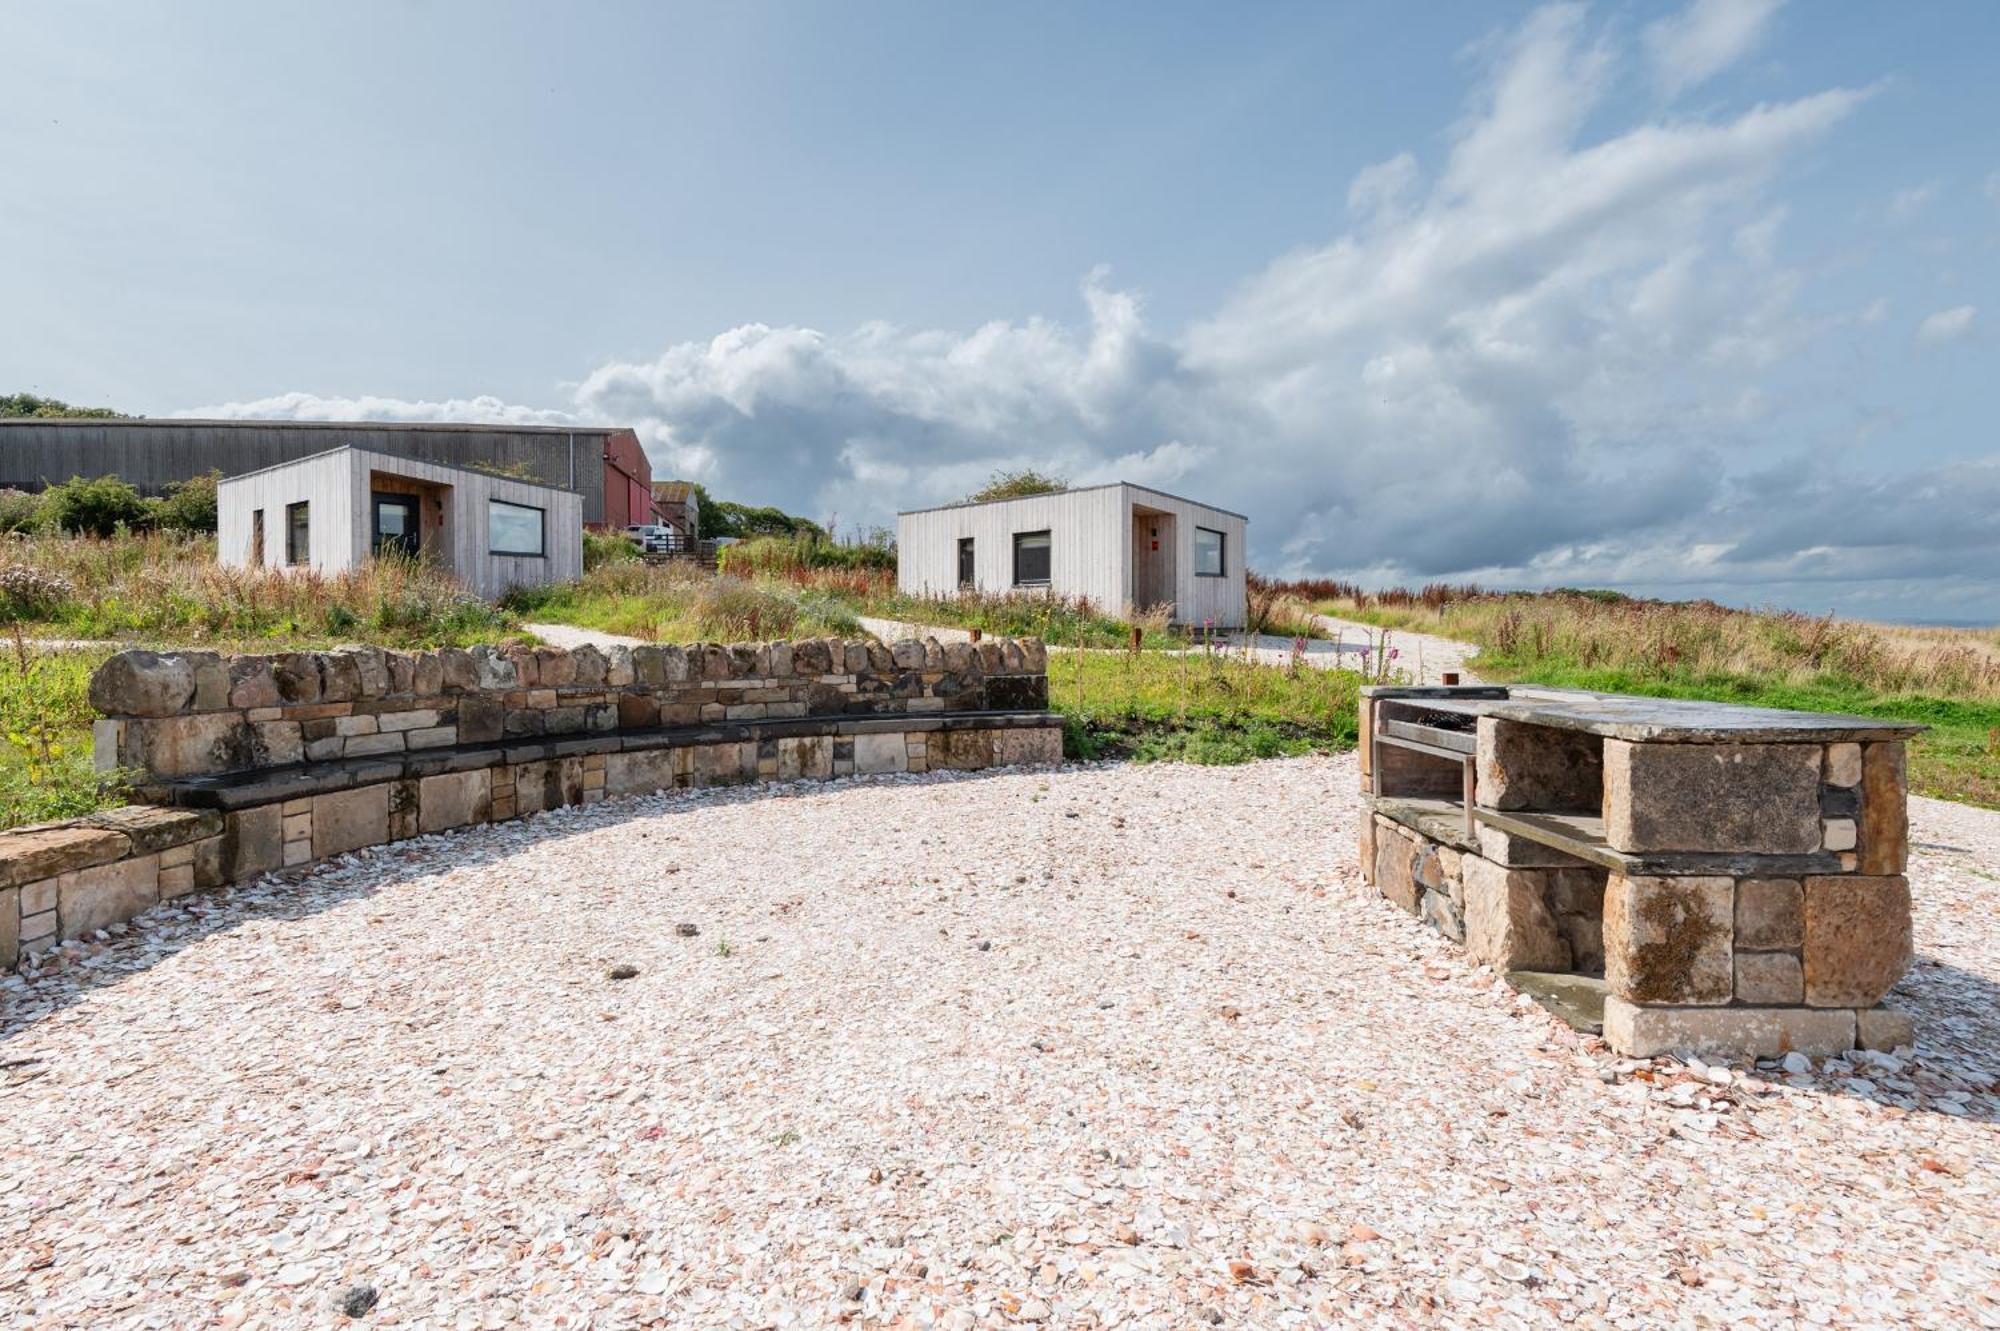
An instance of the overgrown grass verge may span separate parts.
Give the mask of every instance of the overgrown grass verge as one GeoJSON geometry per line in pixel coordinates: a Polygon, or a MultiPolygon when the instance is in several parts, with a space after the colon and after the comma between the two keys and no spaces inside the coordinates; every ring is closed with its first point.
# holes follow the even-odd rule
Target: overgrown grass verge
{"type": "Polygon", "coordinates": [[[514,621],[435,568],[414,561],[378,560],[353,573],[330,577],[308,570],[271,571],[220,567],[212,538],[153,534],[102,538],[56,536],[12,537],[0,544],[0,624],[17,625],[32,636],[83,639],[142,639],[150,645],[239,645],[249,649],[362,640],[390,647],[413,648],[495,641],[516,630],[514,621]]]}
{"type": "Polygon", "coordinates": [[[0,787],[0,828],[74,817],[124,802],[124,785],[116,778],[103,779],[93,768],[90,728],[96,716],[88,701],[88,681],[109,650],[40,651],[25,642],[0,642],[0,787]]]}
{"type": "Polygon", "coordinates": [[[1356,742],[1359,677],[1351,672],[1305,668],[1296,671],[1245,662],[1221,652],[1178,655],[1155,653],[1057,652],[1049,657],[1050,706],[1065,719],[1065,755],[1075,759],[1127,758],[1138,761],[1183,761],[1214,765],[1352,748],[1356,742]]]}
{"type": "Polygon", "coordinates": [[[779,638],[861,634],[861,628],[844,600],[811,586],[712,574],[691,565],[620,562],[597,567],[578,582],[513,590],[501,602],[507,612],[528,620],[542,620],[659,642],[756,641],[779,638]]]}

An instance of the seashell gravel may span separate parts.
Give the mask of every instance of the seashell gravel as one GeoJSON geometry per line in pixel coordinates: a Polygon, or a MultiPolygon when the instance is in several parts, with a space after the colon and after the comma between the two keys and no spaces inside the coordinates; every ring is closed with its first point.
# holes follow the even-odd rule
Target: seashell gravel
{"type": "Polygon", "coordinates": [[[1914,800],[1918,963],[1892,1000],[1916,1013],[1917,1049],[1788,1067],[1620,1060],[1543,1014],[1388,903],[1363,895],[1354,867],[1357,774],[1352,756],[1213,769],[1160,765],[884,779],[647,797],[413,842],[163,908],[0,983],[0,1325],[27,1328],[563,1327],[1967,1327],[2000,1325],[2000,814],[1914,800]]]}

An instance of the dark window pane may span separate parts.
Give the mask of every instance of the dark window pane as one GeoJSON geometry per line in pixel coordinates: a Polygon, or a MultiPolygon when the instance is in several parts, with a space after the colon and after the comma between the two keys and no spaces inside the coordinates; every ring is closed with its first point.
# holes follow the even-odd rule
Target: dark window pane
{"type": "Polygon", "coordinates": [[[1223,533],[1196,526],[1194,534],[1194,568],[1197,576],[1223,576],[1225,572],[1225,537],[1223,533]]]}
{"type": "Polygon", "coordinates": [[[310,562],[310,530],[309,503],[301,502],[288,505],[286,511],[287,524],[286,539],[287,564],[298,565],[310,562]]]}
{"type": "Polygon", "coordinates": [[[1051,534],[1047,531],[1016,534],[1014,538],[1014,582],[1018,585],[1045,584],[1051,580],[1051,534]]]}
{"type": "Polygon", "coordinates": [[[543,509],[493,500],[489,504],[489,549],[491,553],[538,556],[543,554],[543,509]]]}

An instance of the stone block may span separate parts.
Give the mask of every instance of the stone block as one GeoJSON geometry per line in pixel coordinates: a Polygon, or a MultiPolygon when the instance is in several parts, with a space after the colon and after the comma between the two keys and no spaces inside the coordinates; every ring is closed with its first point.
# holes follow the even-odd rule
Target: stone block
{"type": "Polygon", "coordinates": [[[457,703],[457,727],[459,742],[470,744],[495,742],[503,737],[506,711],[499,699],[476,693],[462,696],[457,703]]]}
{"type": "Polygon", "coordinates": [[[785,737],[777,742],[777,775],[780,780],[826,779],[832,776],[832,740],[829,736],[785,737]]]}
{"type": "Polygon", "coordinates": [[[191,863],[168,868],[163,866],[158,869],[157,884],[158,898],[163,901],[170,900],[187,894],[194,890],[194,871],[191,863]]]}
{"type": "Polygon", "coordinates": [[[1863,765],[1861,744],[1847,742],[1827,745],[1825,764],[1825,783],[1831,786],[1845,788],[1858,786],[1862,779],[1863,765]]]}
{"type": "Polygon", "coordinates": [[[229,666],[219,654],[211,652],[182,653],[193,675],[194,689],[191,705],[195,711],[223,710],[230,706],[231,683],[229,666]]]}
{"type": "Polygon", "coordinates": [[[74,938],[105,926],[133,918],[158,902],[158,855],[144,855],[63,874],[58,882],[58,913],[63,937],[74,938]]]}
{"type": "Polygon", "coordinates": [[[1463,945],[1466,939],[1466,929],[1461,906],[1445,892],[1426,890],[1423,895],[1418,914],[1425,923],[1454,942],[1463,945]]]}
{"type": "Polygon", "coordinates": [[[107,828],[72,825],[24,829],[0,835],[0,888],[53,878],[67,871],[108,863],[127,856],[132,846],[126,834],[107,828]]]}
{"type": "Polygon", "coordinates": [[[999,730],[995,732],[994,749],[995,764],[1005,766],[1044,766],[1060,764],[1063,760],[1063,734],[1060,728],[1050,726],[999,730]]]}
{"type": "Polygon", "coordinates": [[[20,894],[17,888],[0,889],[0,970],[10,970],[17,964],[20,954],[21,928],[20,894]]]}
{"type": "Polygon", "coordinates": [[[1823,825],[1823,848],[1830,851],[1849,851],[1855,849],[1857,842],[1857,826],[1855,820],[1844,818],[1826,820],[1823,825]]]}
{"type": "Polygon", "coordinates": [[[1910,1014],[1902,1010],[1878,1006],[1856,1011],[1857,1027],[1856,1043],[1858,1047],[1883,1052],[1914,1045],[1914,1024],[1910,1014]]]}
{"type": "Polygon", "coordinates": [[[1377,827],[1375,865],[1372,880],[1383,897],[1413,915],[1420,913],[1422,889],[1416,878],[1417,866],[1422,853],[1422,842],[1400,826],[1385,822],[1377,827]]]}
{"type": "Polygon", "coordinates": [[[1375,880],[1375,862],[1378,839],[1378,822],[1376,817],[1364,811],[1360,820],[1357,851],[1359,865],[1364,881],[1372,885],[1375,880]]]}
{"type": "Polygon", "coordinates": [[[1603,810],[1607,843],[1618,851],[1740,852],[1768,854],[1806,853],[1820,849],[1821,826],[1819,807],[1821,746],[1809,744],[1694,744],[1640,743],[1609,739],[1604,742],[1603,810]]]}
{"type": "Polygon", "coordinates": [[[314,859],[323,859],[358,849],[384,843],[389,837],[389,784],[380,783],[347,791],[318,796],[313,799],[311,852],[314,859]]]}
{"type": "Polygon", "coordinates": [[[755,742],[741,743],[719,743],[696,746],[691,753],[691,782],[699,786],[714,786],[740,784],[755,778],[757,759],[755,742]]]}
{"type": "Polygon", "coordinates": [[[227,882],[241,882],[283,866],[283,830],[284,816],[280,805],[267,805],[233,812],[227,815],[222,847],[222,861],[227,882]]]}
{"type": "Polygon", "coordinates": [[[128,733],[136,732],[141,752],[137,755],[142,765],[154,774],[167,777],[203,775],[246,770],[256,765],[252,727],[237,712],[218,712],[163,718],[130,727],[128,733]]]}
{"type": "Polygon", "coordinates": [[[281,700],[286,704],[308,705],[320,703],[324,696],[324,679],[318,656],[312,653],[281,653],[272,657],[273,676],[278,688],[281,700]]]}
{"type": "Polygon", "coordinates": [[[284,701],[276,680],[271,659],[266,657],[245,656],[233,658],[228,667],[229,683],[227,706],[238,709],[273,707],[284,701]]]}
{"type": "Polygon", "coordinates": [[[225,835],[218,834],[193,843],[194,856],[191,865],[195,890],[214,889],[229,882],[225,857],[229,842],[225,835]]]}
{"type": "Polygon", "coordinates": [[[1795,949],[1803,944],[1803,893],[1799,879],[1750,878],[1738,881],[1735,903],[1735,948],[1748,950],[1795,949]]]}
{"type": "Polygon", "coordinates": [[[1866,744],[1863,755],[1862,814],[1858,870],[1869,875],[1896,875],[1905,872],[1908,850],[1907,791],[1904,744],[1900,740],[1866,744]]]}
{"type": "Polygon", "coordinates": [[[223,817],[216,812],[179,809],[150,805],[126,805],[94,813],[79,821],[91,827],[122,833],[130,842],[129,853],[140,854],[177,848],[184,850],[194,841],[220,833],[223,817]]]}
{"type": "Polygon", "coordinates": [[[432,697],[443,693],[445,682],[441,656],[438,652],[426,651],[413,655],[411,689],[418,696],[432,697]]]}
{"type": "MultiPolygon", "coordinates": [[[[982,770],[995,764],[994,732],[975,730],[945,730],[933,735],[927,749],[927,763],[930,770],[982,770]]],[[[858,752],[857,762],[862,761],[858,752]]]]}
{"type": "Polygon", "coordinates": [[[1507,867],[1536,868],[1579,868],[1588,866],[1588,861],[1499,828],[1480,823],[1476,830],[1479,855],[1507,867]]]}
{"type": "Polygon", "coordinates": [[[107,715],[162,718],[178,716],[192,704],[195,690],[194,671],[187,657],[135,649],[120,652],[107,659],[93,674],[88,687],[89,702],[98,711],[107,715]]]}
{"type": "Polygon", "coordinates": [[[1726,1005],[1733,996],[1734,880],[1723,877],[1629,877],[1613,873],[1606,886],[1603,933],[1607,990],[1633,1003],[1665,1005],[1726,1005]]]}
{"type": "Polygon", "coordinates": [[[674,788],[674,752],[667,748],[607,755],[605,772],[607,793],[614,796],[627,796],[651,793],[674,788]]]}
{"type": "Polygon", "coordinates": [[[1855,1047],[1856,1024],[1854,1011],[1785,1007],[1651,1007],[1636,1005],[1616,995],[1607,995],[1604,1010],[1603,1037],[1617,1053],[1629,1057],[1651,1057],[1671,1053],[1715,1054],[1741,1058],[1777,1058],[1793,1051],[1818,1058],[1846,1053],[1855,1047]]]}
{"type": "Polygon", "coordinates": [[[451,746],[457,743],[458,735],[455,726],[446,725],[420,730],[405,732],[406,744],[409,749],[414,750],[451,746]]]}
{"type": "Polygon", "coordinates": [[[381,713],[377,718],[378,729],[384,732],[407,731],[437,727],[441,722],[440,712],[432,707],[407,710],[381,713]]]}
{"type": "Polygon", "coordinates": [[[98,718],[92,724],[93,769],[101,773],[112,771],[123,764],[127,722],[111,718],[98,718]]]}
{"type": "Polygon", "coordinates": [[[863,734],[855,737],[855,771],[859,774],[879,774],[907,771],[907,751],[901,733],[863,734]]]}
{"type": "Polygon", "coordinates": [[[1757,1005],[1797,1005],[1803,1001],[1804,986],[1802,966],[1797,956],[1789,952],[1738,952],[1735,956],[1735,1000],[1738,1004],[1757,1005]]]}
{"type": "Polygon", "coordinates": [[[374,756],[383,754],[404,752],[406,748],[406,737],[400,733],[379,733],[354,736],[345,740],[343,752],[346,757],[374,756]]]}
{"type": "Polygon", "coordinates": [[[1911,901],[1906,880],[1900,876],[1838,875],[1804,879],[1804,1001],[1815,1007],[1867,1008],[1876,1005],[1904,973],[1912,957],[1911,901]]]}
{"type": "Polygon", "coordinates": [[[51,878],[22,885],[19,889],[20,912],[23,917],[55,911],[58,899],[57,889],[59,878],[51,878]]]}
{"type": "Polygon", "coordinates": [[[1569,947],[1548,904],[1548,870],[1511,869],[1478,856],[1465,855],[1462,862],[1466,946],[1474,961],[1501,969],[1566,971],[1571,961],[1569,947]]]}
{"type": "Polygon", "coordinates": [[[294,721],[267,721],[251,723],[251,762],[254,767],[294,765],[304,760],[301,723],[294,721]]]}
{"type": "Polygon", "coordinates": [[[1477,751],[1477,801],[1484,806],[1501,810],[1594,811],[1599,807],[1602,784],[1602,739],[1589,734],[1481,716],[1478,722],[1477,751]]]}
{"type": "Polygon", "coordinates": [[[382,728],[379,717],[372,714],[349,715],[333,718],[333,733],[342,737],[357,737],[377,734],[382,728]]]}
{"type": "Polygon", "coordinates": [[[426,777],[419,780],[418,830],[425,834],[487,821],[490,810],[490,773],[484,769],[426,777]]]}

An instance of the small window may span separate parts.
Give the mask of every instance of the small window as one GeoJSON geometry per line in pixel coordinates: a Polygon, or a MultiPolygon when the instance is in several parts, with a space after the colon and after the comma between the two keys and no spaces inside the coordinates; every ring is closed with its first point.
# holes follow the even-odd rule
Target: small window
{"type": "Polygon", "coordinates": [[[972,587],[976,582],[975,538],[966,537],[958,539],[958,582],[961,588],[972,587]]]}
{"type": "Polygon", "coordinates": [[[1018,586],[1044,586],[1050,583],[1051,557],[1051,532],[1045,531],[1018,533],[1014,535],[1014,584],[1018,586]]]}
{"type": "Polygon", "coordinates": [[[286,560],[289,565],[303,565],[310,561],[310,527],[309,502],[298,502],[286,506],[286,560]]]}
{"type": "Polygon", "coordinates": [[[251,520],[251,535],[250,564],[254,567],[262,567],[265,563],[265,511],[260,508],[252,511],[251,520]]]}
{"type": "Polygon", "coordinates": [[[1194,569],[1196,576],[1219,577],[1224,576],[1226,571],[1226,537],[1224,533],[1196,526],[1194,530],[1194,569]]]}
{"type": "Polygon", "coordinates": [[[545,514],[544,509],[489,499],[489,554],[539,557],[544,555],[545,514]]]}

